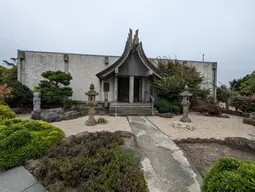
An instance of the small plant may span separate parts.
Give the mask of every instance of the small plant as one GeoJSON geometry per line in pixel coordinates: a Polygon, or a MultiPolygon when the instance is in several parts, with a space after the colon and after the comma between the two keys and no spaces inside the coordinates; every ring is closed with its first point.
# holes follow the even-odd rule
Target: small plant
{"type": "Polygon", "coordinates": [[[225,158],[220,158],[211,168],[205,176],[203,182],[202,186],[201,188],[202,192],[216,192],[214,191],[225,192],[235,191],[242,192],[253,192],[255,189],[255,162],[247,161],[240,161],[234,158],[229,158],[223,157],[225,158]]]}
{"type": "Polygon", "coordinates": [[[105,118],[101,117],[97,119],[97,124],[107,124],[108,122],[105,118]]]}

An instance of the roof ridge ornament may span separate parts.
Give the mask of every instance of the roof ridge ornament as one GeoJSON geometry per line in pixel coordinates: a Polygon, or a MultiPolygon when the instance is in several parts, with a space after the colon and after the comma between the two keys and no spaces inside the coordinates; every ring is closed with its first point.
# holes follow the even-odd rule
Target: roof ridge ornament
{"type": "Polygon", "coordinates": [[[139,44],[139,40],[138,35],[139,29],[136,30],[133,38],[133,31],[130,27],[127,40],[128,48],[132,49],[134,46],[139,44]]]}

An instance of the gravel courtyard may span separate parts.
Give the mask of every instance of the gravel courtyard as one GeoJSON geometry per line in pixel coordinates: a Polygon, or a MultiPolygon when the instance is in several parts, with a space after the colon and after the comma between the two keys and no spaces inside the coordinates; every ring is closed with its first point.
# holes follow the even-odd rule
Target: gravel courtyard
{"type": "Polygon", "coordinates": [[[189,116],[194,124],[196,129],[192,131],[188,130],[173,128],[172,125],[173,121],[179,121],[182,115],[171,118],[163,118],[156,116],[152,116],[147,118],[151,121],[167,135],[173,140],[178,139],[189,138],[212,138],[223,139],[226,137],[243,137],[249,139],[255,139],[255,127],[251,125],[245,124],[242,123],[243,118],[238,116],[228,115],[231,118],[223,118],[206,116],[200,115],[196,113],[190,113],[189,116]]]}
{"type": "MultiPolygon", "coordinates": [[[[177,139],[188,138],[212,138],[223,139],[226,137],[244,137],[248,139],[255,139],[255,127],[251,125],[243,124],[242,120],[243,118],[241,117],[230,115],[229,114],[230,118],[224,118],[203,116],[196,113],[190,113],[189,115],[196,128],[194,131],[180,129],[174,128],[172,126],[173,121],[179,121],[182,116],[175,116],[172,118],[164,118],[156,116],[146,117],[159,128],[167,135],[173,140],[177,139]]],[[[91,132],[102,131],[113,131],[120,130],[132,132],[126,117],[102,116],[109,122],[105,125],[87,126],[85,125],[85,121],[89,118],[86,116],[75,119],[66,121],[56,122],[51,123],[60,128],[65,132],[66,136],[75,134],[79,132],[87,131],[91,132]]],[[[30,114],[26,114],[17,116],[23,119],[30,119],[30,114]]],[[[99,115],[94,118],[99,118],[99,115]]]]}
{"type": "MultiPolygon", "coordinates": [[[[60,128],[65,132],[66,136],[71,135],[73,135],[80,132],[86,131],[90,132],[103,131],[109,131],[113,132],[119,130],[132,132],[126,117],[103,116],[102,117],[106,119],[109,122],[106,124],[100,125],[100,124],[93,126],[86,126],[85,123],[88,118],[88,116],[84,116],[76,119],[65,121],[57,122],[53,122],[52,124],[60,128]]],[[[95,119],[99,118],[101,116],[95,116],[95,119]]]]}
{"type": "MultiPolygon", "coordinates": [[[[85,117],[80,117],[76,119],[66,121],[54,122],[52,124],[60,128],[65,132],[66,136],[73,135],[80,132],[86,131],[90,132],[103,131],[109,131],[113,132],[119,130],[132,132],[126,117],[122,117],[116,116],[118,117],[110,116],[95,116],[95,119],[101,117],[105,118],[108,122],[107,124],[101,125],[100,124],[93,126],[86,126],[85,123],[88,118],[88,116],[83,116],[85,117]]],[[[18,118],[27,119],[31,119],[30,116],[32,115],[28,114],[21,114],[17,115],[18,118]]]]}

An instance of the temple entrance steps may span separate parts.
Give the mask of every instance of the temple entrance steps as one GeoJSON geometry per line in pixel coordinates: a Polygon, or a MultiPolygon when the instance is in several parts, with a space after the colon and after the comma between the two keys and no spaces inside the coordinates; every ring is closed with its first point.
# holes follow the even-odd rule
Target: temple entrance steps
{"type": "Polygon", "coordinates": [[[131,115],[137,116],[135,115],[142,116],[140,115],[145,116],[157,115],[158,113],[158,111],[153,107],[152,109],[152,103],[146,103],[140,102],[136,103],[132,103],[112,102],[114,103],[110,103],[109,110],[109,115],[126,116],[133,116],[131,115]]]}

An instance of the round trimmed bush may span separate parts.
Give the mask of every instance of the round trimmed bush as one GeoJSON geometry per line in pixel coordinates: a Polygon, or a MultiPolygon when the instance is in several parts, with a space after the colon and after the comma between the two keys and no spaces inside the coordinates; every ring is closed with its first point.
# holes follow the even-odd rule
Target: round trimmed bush
{"type": "Polygon", "coordinates": [[[31,120],[27,120],[21,121],[23,120],[15,118],[13,119],[9,119],[5,120],[0,123],[0,172],[15,166],[19,165],[23,165],[26,161],[30,159],[34,159],[46,154],[49,147],[57,144],[61,141],[64,136],[64,132],[60,129],[46,122],[40,121],[31,120]]]}
{"type": "Polygon", "coordinates": [[[225,158],[221,158],[216,162],[205,176],[201,189],[202,189],[202,192],[218,192],[216,191],[223,192],[237,191],[240,192],[253,192],[255,189],[255,162],[249,161],[240,161],[234,158],[229,158],[223,157],[225,158]]]}
{"type": "Polygon", "coordinates": [[[14,118],[16,116],[15,112],[11,110],[11,109],[8,105],[0,104],[0,121],[5,120],[3,119],[7,119],[14,118]]]}

